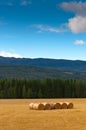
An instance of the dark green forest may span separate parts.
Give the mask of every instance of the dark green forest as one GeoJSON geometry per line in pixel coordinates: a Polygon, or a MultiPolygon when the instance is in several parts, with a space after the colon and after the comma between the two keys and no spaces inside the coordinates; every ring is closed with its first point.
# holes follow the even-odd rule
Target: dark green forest
{"type": "Polygon", "coordinates": [[[42,80],[40,79],[1,79],[0,82],[0,98],[86,98],[86,82],[78,80],[68,79],[70,80],[57,79],[47,78],[42,80]]]}
{"type": "Polygon", "coordinates": [[[85,98],[86,96],[86,61],[77,61],[65,60],[47,59],[40,58],[34,59],[18,58],[20,59],[12,58],[8,58],[0,57],[0,98],[43,98],[85,98]]]}

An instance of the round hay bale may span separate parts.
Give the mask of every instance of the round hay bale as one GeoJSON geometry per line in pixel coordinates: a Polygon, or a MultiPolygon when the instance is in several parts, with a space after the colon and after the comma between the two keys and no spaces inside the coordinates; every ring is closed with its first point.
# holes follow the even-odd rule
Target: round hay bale
{"type": "Polygon", "coordinates": [[[61,109],[67,109],[67,103],[63,102],[60,102],[61,106],[61,109]]]}
{"type": "Polygon", "coordinates": [[[33,108],[34,103],[30,103],[29,106],[30,109],[34,109],[33,108]]]}
{"type": "Polygon", "coordinates": [[[50,105],[51,109],[55,109],[55,103],[52,103],[51,101],[50,105]]]}
{"type": "Polygon", "coordinates": [[[54,103],[54,108],[57,109],[61,109],[62,105],[59,103],[54,103]]]}
{"type": "Polygon", "coordinates": [[[36,103],[33,105],[33,109],[36,110],[44,110],[44,105],[41,103],[36,103]]]}
{"type": "Polygon", "coordinates": [[[51,105],[48,103],[43,103],[44,107],[44,110],[50,110],[51,109],[51,105]]]}
{"type": "Polygon", "coordinates": [[[70,102],[66,102],[67,106],[68,109],[72,109],[74,106],[72,102],[68,103],[70,102]]]}
{"type": "Polygon", "coordinates": [[[33,106],[33,110],[37,109],[36,108],[36,104],[38,103],[34,103],[33,106]]]}

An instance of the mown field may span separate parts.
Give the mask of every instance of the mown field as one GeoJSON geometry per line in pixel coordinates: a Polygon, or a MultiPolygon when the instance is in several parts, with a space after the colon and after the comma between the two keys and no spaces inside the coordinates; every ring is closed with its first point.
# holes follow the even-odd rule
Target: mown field
{"type": "Polygon", "coordinates": [[[0,130],[86,130],[86,99],[9,99],[7,100],[0,100],[0,130]],[[73,102],[74,104],[74,109],[70,109],[50,110],[30,110],[29,107],[29,103],[34,102],[46,102],[44,101],[51,102],[57,102],[66,101],[73,102]]]}

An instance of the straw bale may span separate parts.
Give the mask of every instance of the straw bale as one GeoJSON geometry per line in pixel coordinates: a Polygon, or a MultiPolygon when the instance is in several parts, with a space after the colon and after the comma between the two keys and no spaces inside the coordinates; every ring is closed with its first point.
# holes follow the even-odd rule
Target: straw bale
{"type": "Polygon", "coordinates": [[[72,102],[66,102],[67,106],[68,109],[72,109],[74,106],[72,102]]]}
{"type": "Polygon", "coordinates": [[[41,103],[36,103],[33,105],[33,109],[36,110],[44,110],[44,105],[41,103]]]}
{"type": "Polygon", "coordinates": [[[63,102],[60,102],[61,106],[61,109],[67,109],[67,103],[63,102]]]}
{"type": "Polygon", "coordinates": [[[34,109],[33,108],[34,103],[30,103],[29,106],[30,109],[34,109]]]}
{"type": "Polygon", "coordinates": [[[56,109],[61,109],[62,105],[59,103],[54,103],[55,110],[56,109]]]}
{"type": "Polygon", "coordinates": [[[51,109],[55,109],[55,103],[51,102],[50,105],[51,109]]]}
{"type": "Polygon", "coordinates": [[[50,103],[47,103],[46,102],[42,103],[44,106],[45,111],[46,110],[50,110],[51,108],[51,107],[50,103]]]}

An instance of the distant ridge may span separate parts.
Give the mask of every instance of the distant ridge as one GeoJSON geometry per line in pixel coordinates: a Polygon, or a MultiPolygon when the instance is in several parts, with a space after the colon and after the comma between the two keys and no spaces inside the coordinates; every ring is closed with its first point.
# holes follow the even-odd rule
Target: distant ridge
{"type": "Polygon", "coordinates": [[[9,66],[14,65],[18,65],[29,66],[42,67],[46,67],[55,68],[62,69],[70,71],[73,71],[86,72],[86,61],[74,60],[57,59],[40,58],[33,58],[35,59],[27,58],[14,58],[4,57],[0,56],[0,65],[11,65],[9,66]]]}

